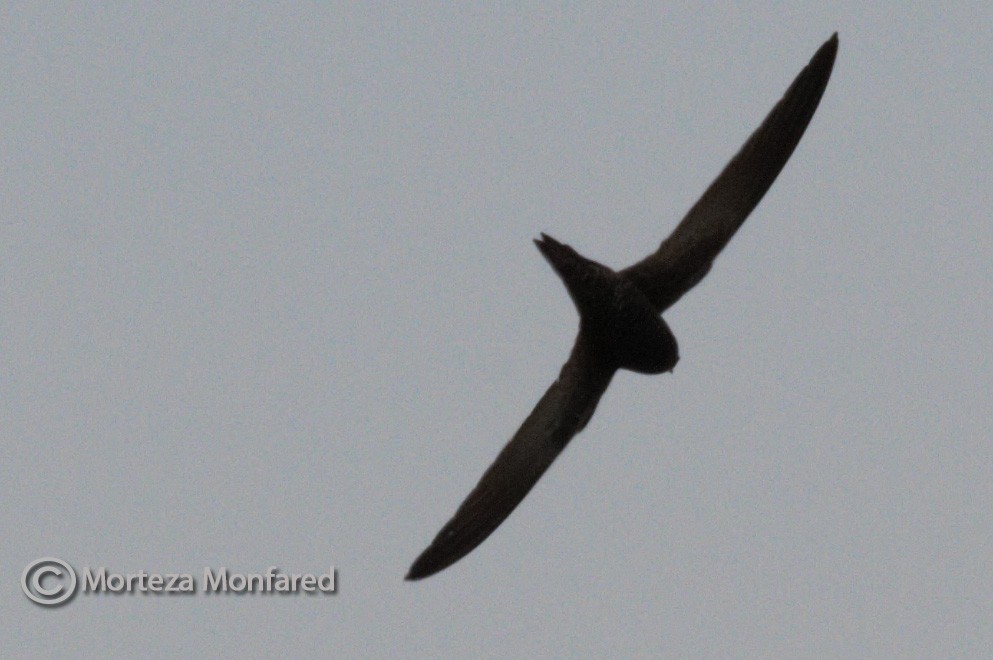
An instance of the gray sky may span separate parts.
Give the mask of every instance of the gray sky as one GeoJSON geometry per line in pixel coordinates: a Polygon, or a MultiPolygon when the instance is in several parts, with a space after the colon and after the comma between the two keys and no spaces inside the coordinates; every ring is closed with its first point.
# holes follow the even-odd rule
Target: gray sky
{"type": "Polygon", "coordinates": [[[371,657],[461,655],[874,656],[977,654],[993,646],[993,420],[990,412],[993,230],[990,155],[993,148],[993,12],[986,3],[811,4],[739,3],[729,8],[549,5],[535,9],[410,4],[402,10],[347,6],[203,8],[200,3],[149,8],[30,4],[2,11],[0,121],[0,433],[3,441],[0,648],[42,653],[279,654],[328,651],[371,657]],[[571,345],[578,320],[563,287],[531,243],[541,230],[616,268],[652,251],[766,114],[819,45],[837,29],[840,53],[822,105],[790,163],[705,281],[665,315],[680,343],[681,360],[672,376],[617,375],[592,420],[508,521],[474,553],[436,577],[412,585],[401,578],[554,378],[571,345]],[[31,604],[18,585],[24,566],[44,555],[118,572],[190,572],[222,566],[238,571],[339,572],[336,596],[80,596],[54,611],[31,604]]]}

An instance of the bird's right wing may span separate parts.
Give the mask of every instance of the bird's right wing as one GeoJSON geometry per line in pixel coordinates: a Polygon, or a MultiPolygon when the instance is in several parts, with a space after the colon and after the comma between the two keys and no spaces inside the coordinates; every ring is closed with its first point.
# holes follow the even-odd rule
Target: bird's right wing
{"type": "Polygon", "coordinates": [[[656,252],[620,272],[636,284],[660,312],[665,310],[705,276],[717,256],[766,193],[793,152],[814,114],[830,77],[838,46],[837,33],[822,45],[757,129],[656,252]]]}
{"type": "Polygon", "coordinates": [[[406,579],[417,580],[441,571],[469,553],[487,538],[509,515],[523,499],[572,438],[585,427],[615,371],[597,359],[593,348],[580,333],[571,354],[558,378],[545,393],[517,432],[504,448],[451,519],[441,530],[431,544],[414,562],[406,579]]]}

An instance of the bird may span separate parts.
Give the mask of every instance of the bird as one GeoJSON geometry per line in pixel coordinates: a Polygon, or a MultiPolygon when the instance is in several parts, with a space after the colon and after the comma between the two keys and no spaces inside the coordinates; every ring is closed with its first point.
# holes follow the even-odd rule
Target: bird
{"type": "Polygon", "coordinates": [[[579,314],[579,328],[573,348],[558,376],[455,513],[411,566],[405,580],[419,580],[444,570],[474,550],[512,513],[574,436],[584,429],[618,368],[644,374],[671,373],[679,359],[677,340],[661,315],[706,276],[716,258],[769,189],[798,144],[818,106],[831,75],[838,48],[836,31],[817,51],[755,131],[655,252],[626,268],[616,271],[581,255],[574,249],[544,233],[533,242],[564,285],[579,314]]]}

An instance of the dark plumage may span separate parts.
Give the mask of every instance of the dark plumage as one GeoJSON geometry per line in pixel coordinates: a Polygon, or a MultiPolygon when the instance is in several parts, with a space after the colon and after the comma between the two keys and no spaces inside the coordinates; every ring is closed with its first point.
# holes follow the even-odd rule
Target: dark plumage
{"type": "Polygon", "coordinates": [[[816,110],[831,73],[838,46],[837,33],[819,49],[771,112],[657,251],[635,264],[618,272],[579,255],[575,250],[544,234],[535,243],[563,281],[580,315],[580,327],[572,353],[554,382],[451,519],[411,567],[406,579],[417,580],[441,571],[472,551],[508,517],[570,440],[586,426],[617,368],[649,374],[671,371],[678,360],[677,341],[660,315],[706,275],[715,259],[773,183],[794,150],[816,110]]]}

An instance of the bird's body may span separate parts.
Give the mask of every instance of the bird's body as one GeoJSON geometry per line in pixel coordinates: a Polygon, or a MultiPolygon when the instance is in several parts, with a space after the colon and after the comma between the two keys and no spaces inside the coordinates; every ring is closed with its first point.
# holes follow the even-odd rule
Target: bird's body
{"type": "Polygon", "coordinates": [[[678,349],[676,339],[665,322],[639,288],[628,278],[601,264],[585,258],[569,247],[542,233],[542,239],[534,242],[563,281],[580,315],[580,333],[592,344],[601,360],[609,367],[626,369],[645,374],[657,374],[672,370],[678,360],[678,349]]]}
{"type": "Polygon", "coordinates": [[[580,315],[580,327],[572,352],[559,375],[451,519],[412,566],[406,578],[414,581],[441,571],[472,551],[506,519],[572,438],[586,426],[617,368],[651,375],[671,371],[679,359],[676,339],[660,315],[708,273],[714,260],[768,190],[800,140],[815,111],[829,79],[837,49],[836,33],[821,47],[759,127],[656,252],[619,272],[579,255],[575,250],[543,234],[536,245],[563,281],[580,315]]]}

